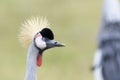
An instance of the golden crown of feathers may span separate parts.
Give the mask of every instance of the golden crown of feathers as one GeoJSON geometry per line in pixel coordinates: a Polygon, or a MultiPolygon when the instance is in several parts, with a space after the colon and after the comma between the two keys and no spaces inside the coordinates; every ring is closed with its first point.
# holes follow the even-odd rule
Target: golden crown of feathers
{"type": "Polygon", "coordinates": [[[36,34],[44,28],[49,28],[49,24],[47,19],[42,17],[43,18],[37,17],[31,17],[31,18],[26,20],[22,25],[20,29],[20,32],[18,36],[19,41],[21,42],[24,47],[28,47],[32,41],[35,35],[36,34]]]}

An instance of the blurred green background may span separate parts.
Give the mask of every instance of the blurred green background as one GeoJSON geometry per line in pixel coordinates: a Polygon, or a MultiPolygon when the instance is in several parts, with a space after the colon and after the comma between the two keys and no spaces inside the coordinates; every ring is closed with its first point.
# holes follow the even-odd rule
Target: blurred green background
{"type": "Polygon", "coordinates": [[[23,48],[20,43],[19,43],[17,38],[21,24],[22,23],[23,23],[25,19],[29,18],[32,16],[46,16],[48,19],[50,23],[52,29],[55,34],[55,38],[60,41],[66,44],[66,47],[62,48],[58,48],[47,50],[49,51],[44,52],[43,64],[42,67],[38,68],[37,74],[38,76],[38,80],[93,80],[93,74],[90,70],[91,66],[92,66],[93,56],[95,51],[96,45],[96,35],[98,31],[99,24],[101,11],[101,0],[0,0],[0,80],[24,80],[24,77],[26,69],[26,63],[27,49],[23,48]]]}

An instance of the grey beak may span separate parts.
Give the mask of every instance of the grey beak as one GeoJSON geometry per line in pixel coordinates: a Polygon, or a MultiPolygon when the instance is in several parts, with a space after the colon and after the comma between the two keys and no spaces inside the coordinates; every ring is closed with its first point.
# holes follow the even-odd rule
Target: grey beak
{"type": "Polygon", "coordinates": [[[61,47],[65,47],[65,44],[61,43],[57,41],[56,40],[54,44],[56,45],[54,46],[61,47]]]}
{"type": "Polygon", "coordinates": [[[64,44],[54,40],[48,40],[50,41],[46,41],[47,47],[47,48],[58,47],[64,47],[65,45],[64,44]]]}

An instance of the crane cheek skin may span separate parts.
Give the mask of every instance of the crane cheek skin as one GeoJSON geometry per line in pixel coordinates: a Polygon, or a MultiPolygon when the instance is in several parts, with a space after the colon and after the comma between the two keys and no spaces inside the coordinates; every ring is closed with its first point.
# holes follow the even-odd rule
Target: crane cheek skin
{"type": "Polygon", "coordinates": [[[41,49],[45,49],[47,47],[46,43],[42,40],[42,37],[37,37],[35,40],[36,46],[41,49]]]}

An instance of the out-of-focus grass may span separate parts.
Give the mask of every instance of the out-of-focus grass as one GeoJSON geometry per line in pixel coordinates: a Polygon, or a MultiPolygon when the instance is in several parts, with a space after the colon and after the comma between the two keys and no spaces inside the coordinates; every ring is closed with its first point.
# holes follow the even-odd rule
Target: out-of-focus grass
{"type": "Polygon", "coordinates": [[[31,17],[32,16],[46,16],[51,24],[51,27],[55,33],[55,38],[60,41],[65,43],[66,47],[62,48],[58,48],[49,50],[44,53],[43,64],[41,68],[38,68],[38,80],[74,80],[93,80],[93,76],[91,71],[90,70],[90,66],[91,68],[93,58],[93,54],[95,50],[96,39],[95,39],[97,31],[99,24],[100,18],[101,4],[101,0],[98,1],[94,0],[0,0],[0,80],[23,80],[25,74],[27,49],[22,48],[17,39],[17,37],[21,23],[27,18],[31,17]]]}

